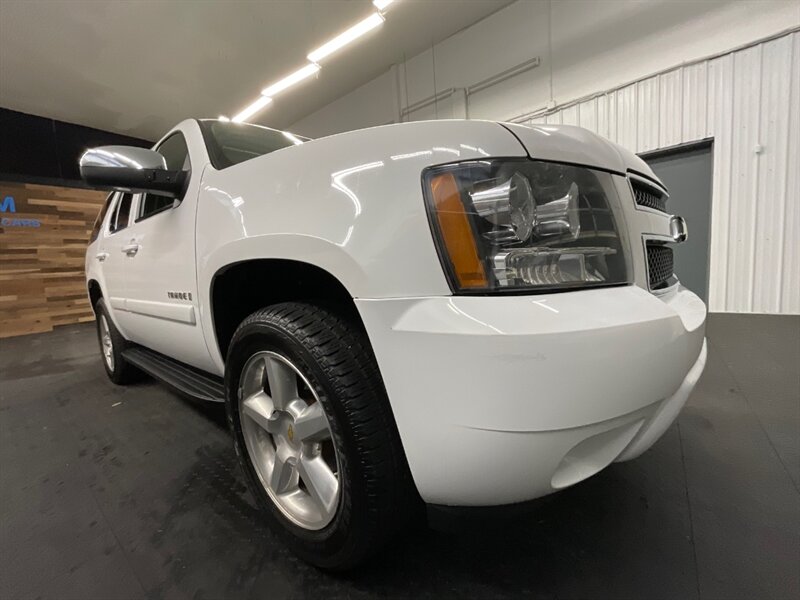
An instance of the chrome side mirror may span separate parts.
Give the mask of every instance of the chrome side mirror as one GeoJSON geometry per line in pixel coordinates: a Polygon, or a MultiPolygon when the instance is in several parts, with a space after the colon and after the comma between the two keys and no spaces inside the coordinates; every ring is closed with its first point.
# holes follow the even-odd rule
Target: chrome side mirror
{"type": "Polygon", "coordinates": [[[183,193],[187,179],[187,172],[167,170],[166,159],[156,151],[143,148],[124,146],[104,146],[87,150],[80,159],[79,165],[82,179],[92,187],[128,192],[144,192],[173,197],[180,197],[183,193]]]}

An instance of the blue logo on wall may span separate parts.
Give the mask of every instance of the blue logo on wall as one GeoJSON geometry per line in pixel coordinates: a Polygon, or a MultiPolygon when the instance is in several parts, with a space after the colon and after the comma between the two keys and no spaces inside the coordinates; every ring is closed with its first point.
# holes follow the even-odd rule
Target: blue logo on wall
{"type": "MultiPolygon", "coordinates": [[[[5,227],[26,227],[37,228],[41,226],[40,220],[34,219],[23,219],[2,217],[0,220],[0,226],[5,227]]],[[[16,213],[16,208],[13,196],[5,196],[0,204],[0,213],[16,213]]]]}

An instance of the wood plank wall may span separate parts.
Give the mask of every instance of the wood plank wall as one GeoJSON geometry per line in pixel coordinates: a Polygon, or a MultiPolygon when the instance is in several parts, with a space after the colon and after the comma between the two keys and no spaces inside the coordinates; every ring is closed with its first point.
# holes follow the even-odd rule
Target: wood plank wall
{"type": "Polygon", "coordinates": [[[58,325],[90,321],[93,315],[87,295],[84,277],[84,255],[94,222],[106,197],[106,192],[32,184],[0,182],[0,202],[4,211],[0,213],[0,325],[0,338],[47,331],[58,325]],[[24,220],[37,220],[40,226],[19,226],[24,220]],[[9,197],[13,198],[15,212],[11,212],[9,197]]]}

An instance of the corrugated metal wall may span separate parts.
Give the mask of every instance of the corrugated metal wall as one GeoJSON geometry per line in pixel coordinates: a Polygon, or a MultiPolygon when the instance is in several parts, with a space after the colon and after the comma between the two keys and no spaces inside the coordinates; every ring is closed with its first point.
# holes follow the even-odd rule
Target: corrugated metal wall
{"type": "Polygon", "coordinates": [[[714,163],[711,225],[709,300],[710,311],[773,313],[800,313],[800,90],[800,33],[795,32],[723,55],[677,68],[585,100],[559,107],[526,123],[563,123],[583,126],[640,153],[712,138],[714,163]]]}

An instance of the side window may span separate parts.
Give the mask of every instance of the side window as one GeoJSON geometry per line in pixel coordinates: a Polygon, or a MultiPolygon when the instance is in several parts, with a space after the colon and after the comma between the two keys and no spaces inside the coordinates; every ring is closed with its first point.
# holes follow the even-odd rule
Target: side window
{"type": "MultiPolygon", "coordinates": [[[[166,160],[168,170],[179,171],[191,171],[188,149],[184,136],[180,133],[175,133],[159,145],[156,149],[166,160]]],[[[164,196],[149,193],[142,196],[136,221],[138,221],[173,207],[175,203],[175,199],[164,196]]]]}
{"type": "Polygon", "coordinates": [[[127,227],[129,223],[130,214],[133,196],[129,193],[124,193],[120,198],[117,203],[109,224],[109,232],[114,233],[127,227]]]}
{"type": "Polygon", "coordinates": [[[175,202],[173,198],[151,194],[145,194],[140,202],[139,213],[137,220],[141,220],[156,214],[173,207],[175,202]]]}
{"type": "Polygon", "coordinates": [[[113,192],[107,196],[101,209],[94,223],[89,242],[90,244],[96,240],[99,234],[113,198],[115,197],[113,192]]]}

